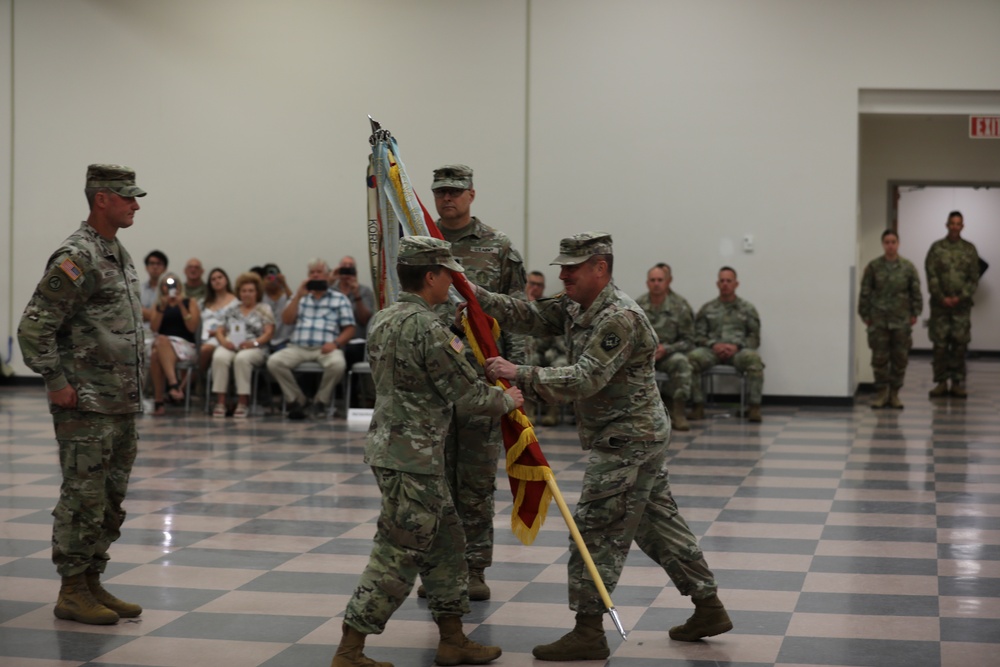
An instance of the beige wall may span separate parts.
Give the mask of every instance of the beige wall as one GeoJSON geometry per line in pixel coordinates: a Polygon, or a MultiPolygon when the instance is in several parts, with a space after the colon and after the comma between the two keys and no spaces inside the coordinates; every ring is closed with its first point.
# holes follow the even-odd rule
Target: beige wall
{"type": "Polygon", "coordinates": [[[674,265],[677,289],[696,306],[714,296],[715,269],[728,262],[740,270],[740,292],[761,310],[768,394],[846,396],[852,392],[852,268],[858,261],[858,90],[863,89],[987,89],[997,87],[994,64],[1000,61],[1000,5],[993,0],[802,3],[796,0],[637,0],[429,1],[213,0],[0,0],[0,14],[14,5],[17,128],[15,132],[14,295],[0,304],[19,315],[54,245],[85,215],[81,176],[88,161],[131,163],[151,193],[124,240],[135,257],[160,246],[178,266],[191,254],[236,273],[251,264],[274,259],[293,276],[311,255],[364,254],[366,114],[377,116],[402,141],[403,157],[426,201],[431,168],[447,162],[463,161],[476,168],[476,214],[511,234],[534,269],[548,262],[561,236],[591,228],[615,232],[618,284],[635,295],[644,291],[644,270],[661,259],[674,265]],[[740,249],[745,234],[755,237],[753,253],[740,249]]]}

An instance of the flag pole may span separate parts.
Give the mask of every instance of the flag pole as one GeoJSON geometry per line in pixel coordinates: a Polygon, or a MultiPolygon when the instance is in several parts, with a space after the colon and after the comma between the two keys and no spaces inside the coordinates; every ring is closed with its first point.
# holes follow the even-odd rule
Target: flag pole
{"type": "Polygon", "coordinates": [[[550,469],[545,469],[544,476],[547,485],[561,513],[584,562],[617,630],[623,639],[627,641],[627,634],[621,622],[615,607],[578,528],[568,507],[557,485],[554,475],[550,469]]]}

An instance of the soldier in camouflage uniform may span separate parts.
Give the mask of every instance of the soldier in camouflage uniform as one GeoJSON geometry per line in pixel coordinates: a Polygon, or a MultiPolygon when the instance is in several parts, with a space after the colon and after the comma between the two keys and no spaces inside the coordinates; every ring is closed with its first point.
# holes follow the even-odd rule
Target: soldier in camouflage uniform
{"type": "MultiPolygon", "coordinates": [[[[499,418],[469,413],[458,406],[446,444],[446,466],[457,509],[466,533],[466,557],[470,573],[469,597],[474,601],[490,599],[490,590],[485,581],[484,570],[492,564],[495,481],[502,444],[499,418]]],[[[491,290],[523,298],[526,279],[522,258],[505,234],[486,225],[471,215],[470,208],[475,197],[472,168],[462,165],[448,165],[434,171],[432,188],[439,217],[437,224],[445,240],[450,241],[452,252],[464,268],[470,280],[491,290]]],[[[498,342],[501,354],[520,363],[524,358],[524,340],[504,332],[498,342]]],[[[444,323],[449,326],[454,318],[455,304],[450,301],[435,307],[444,323]]],[[[481,376],[485,377],[471,350],[467,348],[465,357],[481,376]]],[[[417,594],[426,592],[422,586],[417,594]]]]}
{"type": "Polygon", "coordinates": [[[116,237],[118,230],[130,227],[145,191],[136,186],[134,172],[125,166],[97,164],[88,166],[85,192],[91,211],[86,221],[60,245],[47,262],[45,272],[23,314],[17,332],[24,362],[44,379],[53,416],[63,480],[53,519],[52,559],[62,579],[54,616],[89,624],[110,624],[142,614],[141,606],[117,599],[103,588],[99,578],[105,569],[110,545],[118,539],[125,514],[123,503],[137,449],[136,414],[142,411],[141,390],[144,365],[144,346],[139,277],[129,254],[116,237]]]}
{"type": "Polygon", "coordinates": [[[673,428],[678,431],[689,431],[690,427],[685,414],[685,408],[690,392],[692,371],[687,355],[694,347],[694,314],[687,300],[670,289],[672,274],[669,265],[660,263],[647,272],[647,284],[648,292],[637,299],[637,303],[645,312],[658,337],[659,342],[655,354],[656,370],[669,376],[665,397],[671,401],[670,412],[673,428]]]}
{"type": "MultiPolygon", "coordinates": [[[[665,570],[682,595],[691,596],[697,610],[684,624],[669,629],[670,638],[689,642],[728,631],[733,626],[717,594],[717,583],[671,494],[665,464],[671,424],[655,381],[653,359],[657,344],[656,334],[640,306],[612,284],[612,236],[592,231],[562,240],[555,264],[560,266],[565,293],[530,303],[478,289],[478,299],[486,311],[514,333],[565,335],[570,344],[570,366],[554,368],[519,366],[497,356],[487,361],[488,378],[504,377],[548,400],[574,400],[581,446],[591,452],[575,514],[576,523],[608,590],[614,590],[633,541],[665,570]]],[[[533,648],[534,657],[545,660],[604,660],[610,655],[602,623],[605,607],[575,543],[571,541],[568,569],[569,607],[577,613],[575,629],[554,643],[533,648]]]]}
{"type": "MultiPolygon", "coordinates": [[[[524,337],[525,353],[525,364],[540,367],[559,367],[569,365],[568,358],[568,349],[563,335],[556,336],[538,336],[524,337]]],[[[528,274],[527,281],[526,294],[528,301],[534,301],[544,296],[545,286],[545,275],[538,271],[533,271],[528,274]]],[[[540,423],[545,426],[558,426],[561,421],[561,406],[556,404],[547,404],[540,423]]],[[[525,412],[529,417],[534,418],[536,410],[533,404],[525,407],[525,412]]]]}
{"type": "Polygon", "coordinates": [[[764,365],[757,351],[760,343],[760,320],[757,312],[752,304],[736,296],[735,291],[739,284],[735,270],[728,266],[720,269],[717,284],[721,296],[702,306],[695,319],[695,344],[699,346],[688,355],[692,368],[692,381],[691,390],[694,406],[691,419],[704,419],[704,396],[702,386],[702,373],[716,364],[731,365],[747,377],[749,400],[748,421],[760,422],[764,365]]]}
{"type": "Polygon", "coordinates": [[[891,229],[882,233],[884,256],[871,261],[865,268],[862,280],[858,312],[867,327],[868,342],[872,352],[871,364],[878,393],[870,407],[878,409],[890,405],[898,410],[904,408],[897,394],[903,383],[912,341],[911,330],[923,308],[919,277],[916,269],[910,261],[898,255],[899,236],[891,229]]]}
{"type": "Polygon", "coordinates": [[[971,311],[973,304],[972,296],[977,288],[980,275],[979,256],[973,244],[961,238],[961,232],[964,227],[964,218],[958,210],[949,213],[947,224],[948,236],[932,244],[925,261],[925,267],[930,297],[929,336],[933,345],[933,371],[935,386],[929,393],[932,398],[949,394],[958,398],[964,398],[968,395],[964,385],[966,373],[966,351],[971,338],[971,311]]]}
{"type": "Polygon", "coordinates": [[[459,336],[444,326],[432,308],[447,301],[452,278],[448,270],[463,271],[451,255],[448,242],[417,236],[401,240],[397,268],[403,290],[398,302],[374,315],[369,331],[368,350],[376,392],[374,414],[365,447],[365,461],[371,466],[382,494],[382,507],[370,561],[347,607],[343,628],[344,636],[332,663],[333,667],[378,666],[362,654],[365,635],[382,632],[389,618],[408,596],[419,573],[425,582],[430,609],[442,633],[436,660],[439,665],[482,664],[500,656],[500,647],[481,646],[468,640],[462,632],[461,615],[468,612],[468,571],[464,556],[466,539],[445,477],[444,441],[457,403],[467,412],[498,417],[522,405],[521,391],[486,385],[464,357],[464,346],[459,336]]]}

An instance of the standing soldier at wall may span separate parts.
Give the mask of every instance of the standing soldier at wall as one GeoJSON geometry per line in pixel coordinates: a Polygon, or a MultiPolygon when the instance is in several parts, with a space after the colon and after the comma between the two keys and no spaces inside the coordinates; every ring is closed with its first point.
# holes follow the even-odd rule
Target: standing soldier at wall
{"type": "Polygon", "coordinates": [[[53,512],[52,559],[62,580],[54,615],[59,618],[101,626],[141,615],[141,606],[117,599],[103,588],[99,580],[109,559],[108,548],[118,539],[125,514],[123,503],[137,449],[136,414],[142,411],[141,393],[144,358],[143,321],[140,299],[140,280],[129,254],[116,237],[118,230],[131,227],[145,191],[136,186],[134,170],[116,165],[95,164],[88,166],[85,189],[90,211],[88,218],[49,258],[44,274],[24,312],[17,331],[24,362],[44,379],[53,416],[62,474],[60,497],[53,512]]]}
{"type": "Polygon", "coordinates": [[[760,408],[762,397],[763,373],[764,365],[757,350],[760,344],[760,319],[754,305],[736,295],[736,289],[739,285],[736,272],[733,268],[727,266],[720,269],[717,282],[719,297],[703,305],[696,316],[695,325],[695,343],[699,346],[688,355],[692,368],[692,399],[694,403],[692,419],[704,419],[704,397],[702,389],[701,374],[716,364],[731,365],[747,377],[749,400],[748,421],[760,422],[762,418],[760,408]]]}
{"type": "Polygon", "coordinates": [[[963,399],[968,395],[965,387],[966,365],[965,358],[968,345],[971,340],[971,320],[972,296],[977,288],[980,275],[979,256],[973,244],[961,238],[961,232],[964,227],[964,218],[958,210],[948,214],[946,237],[933,243],[924,262],[930,296],[929,336],[933,346],[933,378],[936,385],[928,394],[933,398],[949,395],[963,399]]]}
{"type": "MultiPolygon", "coordinates": [[[[445,448],[447,475],[466,534],[466,558],[470,572],[469,597],[475,601],[487,600],[491,596],[483,571],[492,564],[495,481],[502,444],[499,418],[465,412],[463,408],[457,406],[445,448]]],[[[448,165],[434,171],[432,189],[439,218],[437,224],[445,240],[451,242],[451,252],[460,262],[470,280],[490,290],[523,298],[526,280],[522,258],[505,234],[484,224],[471,214],[471,205],[475,198],[472,169],[464,165],[448,165]]],[[[504,332],[497,344],[502,355],[519,363],[524,359],[523,339],[504,332]]],[[[454,320],[455,306],[449,302],[435,307],[447,326],[454,320]]],[[[485,377],[471,350],[466,349],[466,359],[485,377]]],[[[421,585],[417,595],[425,593],[421,585]]]]}
{"type": "Polygon", "coordinates": [[[871,361],[877,393],[871,408],[884,408],[887,404],[896,409],[904,408],[897,393],[903,384],[910,349],[912,345],[912,327],[922,311],[923,303],[917,270],[910,261],[898,255],[899,238],[894,230],[886,230],[882,235],[883,256],[872,261],[866,266],[862,280],[858,311],[867,328],[868,343],[872,353],[871,361]]]}
{"type": "Polygon", "coordinates": [[[691,428],[685,414],[686,404],[690,394],[692,371],[687,355],[694,347],[694,314],[687,300],[670,289],[672,274],[669,264],[661,263],[651,268],[647,274],[647,293],[635,300],[645,312],[659,339],[655,355],[656,370],[669,376],[664,402],[668,402],[673,429],[679,431],[687,431],[691,428]]]}
{"type": "Polygon", "coordinates": [[[365,446],[365,460],[372,468],[382,496],[381,512],[370,560],[345,611],[342,638],[331,667],[388,667],[388,663],[375,662],[363,654],[366,635],[381,633],[392,614],[407,598],[419,573],[425,581],[429,606],[441,634],[435,662],[439,665],[483,664],[500,656],[500,647],[482,646],[465,638],[460,617],[469,610],[467,589],[468,583],[464,533],[445,476],[444,441],[457,403],[467,412],[498,417],[522,405],[522,394],[516,387],[504,391],[481,381],[480,374],[465,360],[462,340],[446,328],[432,308],[447,301],[452,280],[450,270],[463,271],[449,252],[448,242],[415,235],[401,240],[397,266],[402,291],[399,301],[373,316],[368,338],[368,350],[376,392],[374,415],[365,446]]]}

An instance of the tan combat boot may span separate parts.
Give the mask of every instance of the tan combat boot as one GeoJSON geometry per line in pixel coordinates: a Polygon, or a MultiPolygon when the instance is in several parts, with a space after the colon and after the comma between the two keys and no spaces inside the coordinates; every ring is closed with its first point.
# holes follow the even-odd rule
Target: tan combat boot
{"type": "Polygon", "coordinates": [[[488,646],[482,645],[468,639],[464,633],[460,616],[452,615],[445,615],[437,619],[440,635],[440,639],[435,659],[436,665],[449,666],[464,664],[485,664],[497,659],[502,653],[500,646],[488,646]]]}
{"type": "Polygon", "coordinates": [[[704,403],[695,403],[691,412],[689,415],[689,420],[701,420],[705,418],[704,403]]]}
{"type": "Polygon", "coordinates": [[[942,381],[938,383],[933,389],[929,391],[928,396],[931,398],[937,398],[946,396],[948,393],[948,389],[947,382],[942,381]]]}
{"type": "Polygon", "coordinates": [[[86,572],[86,582],[89,589],[95,600],[109,609],[115,612],[120,618],[134,618],[140,616],[142,612],[142,607],[138,604],[126,602],[119,599],[103,588],[100,582],[100,573],[94,572],[86,572]]]}
{"type": "Polygon", "coordinates": [[[491,593],[489,586],[486,584],[485,579],[484,569],[469,569],[469,575],[468,596],[470,601],[484,601],[490,599],[491,593]]]}
{"type": "Polygon", "coordinates": [[[732,629],[733,625],[721,601],[715,593],[708,598],[693,601],[695,605],[695,613],[682,625],[673,627],[669,631],[670,638],[675,640],[691,642],[696,641],[704,637],[710,637],[727,632],[732,629]]]}
{"type": "Polygon", "coordinates": [[[344,623],[342,625],[343,637],[331,663],[331,667],[393,667],[392,663],[375,661],[365,656],[363,652],[366,635],[344,623]]]}
{"type": "Polygon", "coordinates": [[[673,407],[669,412],[671,418],[673,430],[680,431],[689,431],[691,427],[685,415],[685,399],[675,398],[672,403],[673,407]]]}
{"type": "Polygon", "coordinates": [[[546,405],[544,414],[539,422],[544,426],[556,426],[560,424],[561,420],[561,407],[557,405],[546,405]]]}
{"type": "Polygon", "coordinates": [[[748,409],[747,417],[749,422],[759,423],[762,422],[761,408],[760,404],[749,404],[748,409]]]}
{"type": "Polygon", "coordinates": [[[609,657],[610,653],[603,627],[603,616],[599,614],[595,615],[577,614],[575,628],[555,642],[550,644],[536,646],[532,652],[536,659],[552,661],[595,660],[602,660],[609,657]]]}
{"type": "Polygon", "coordinates": [[[899,388],[891,388],[889,394],[889,404],[891,408],[896,409],[902,409],[905,407],[900,400],[898,394],[899,388]]]}
{"type": "Polygon", "coordinates": [[[951,386],[949,392],[950,395],[957,398],[967,398],[968,395],[961,382],[957,381],[952,381],[951,386]]]}
{"type": "Polygon", "coordinates": [[[889,388],[886,386],[881,386],[878,391],[875,398],[870,405],[872,409],[878,409],[885,408],[889,401],[889,388]]]}
{"type": "Polygon", "coordinates": [[[54,610],[54,614],[57,618],[95,625],[109,625],[117,623],[119,619],[119,615],[96,600],[88,587],[84,572],[76,575],[62,578],[62,583],[54,610]]]}

